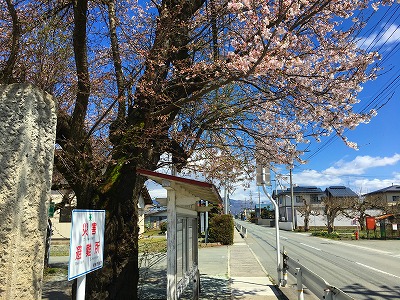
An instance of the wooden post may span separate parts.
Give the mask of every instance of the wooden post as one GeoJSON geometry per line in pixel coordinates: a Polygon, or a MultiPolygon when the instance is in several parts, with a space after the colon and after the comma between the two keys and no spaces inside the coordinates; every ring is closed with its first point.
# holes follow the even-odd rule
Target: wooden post
{"type": "Polygon", "coordinates": [[[195,300],[199,299],[200,291],[200,276],[198,268],[198,230],[197,226],[198,226],[197,222],[197,218],[193,218],[192,221],[192,255],[193,267],[197,268],[197,270],[196,275],[193,281],[193,299],[195,300]]]}
{"type": "Polygon", "coordinates": [[[168,197],[167,210],[168,221],[167,228],[167,291],[167,300],[177,300],[177,236],[177,230],[176,197],[176,191],[163,185],[167,190],[167,199],[168,197]]]}

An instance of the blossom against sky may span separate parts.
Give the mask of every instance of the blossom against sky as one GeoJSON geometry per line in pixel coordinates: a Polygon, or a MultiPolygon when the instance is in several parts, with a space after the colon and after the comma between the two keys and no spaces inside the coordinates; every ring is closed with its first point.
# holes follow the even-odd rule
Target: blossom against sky
{"type": "MultiPolygon", "coordinates": [[[[353,130],[347,130],[348,140],[358,145],[358,150],[351,149],[339,139],[332,136],[325,138],[319,143],[313,142],[307,147],[307,151],[302,158],[308,162],[303,165],[296,165],[293,171],[293,184],[300,186],[316,186],[324,189],[329,186],[336,185],[343,185],[349,187],[358,193],[366,193],[395,184],[400,184],[400,136],[399,132],[400,94],[400,4],[395,3],[392,7],[381,7],[369,21],[369,25],[360,34],[358,43],[363,49],[379,51],[382,57],[378,67],[382,68],[380,75],[376,80],[367,83],[363,86],[363,90],[359,95],[360,102],[356,108],[360,111],[366,111],[370,109],[377,109],[378,113],[368,124],[362,124],[353,130]]],[[[235,200],[258,199],[259,190],[254,181],[249,187],[236,186],[230,198],[235,200]]],[[[276,184],[278,189],[289,187],[289,171],[286,166],[278,166],[279,180],[273,181],[268,190],[272,192],[276,184]]],[[[165,192],[161,189],[156,189],[152,192],[152,196],[165,197],[165,192]]],[[[260,195],[262,201],[267,201],[266,197],[261,190],[260,195]]],[[[272,177],[274,180],[276,174],[272,173],[272,177]]]]}
{"type": "MultiPolygon", "coordinates": [[[[350,149],[339,139],[332,136],[322,139],[321,143],[313,143],[307,147],[307,151],[303,157],[308,162],[303,165],[296,165],[293,171],[293,184],[299,186],[316,186],[324,189],[329,186],[336,185],[343,185],[349,187],[358,193],[366,193],[395,184],[400,184],[400,132],[399,128],[400,100],[400,4],[396,3],[389,7],[380,7],[370,20],[367,26],[360,34],[358,44],[364,49],[378,51],[382,57],[378,67],[382,68],[377,79],[367,83],[363,86],[363,90],[359,95],[360,103],[355,107],[361,111],[373,108],[378,110],[378,114],[367,124],[362,124],[353,130],[347,130],[346,135],[351,142],[355,142],[358,146],[358,150],[350,149]]],[[[278,188],[289,188],[289,171],[286,166],[280,166],[277,170],[278,175],[276,181],[272,181],[272,185],[269,190],[275,189],[276,182],[278,188]]],[[[258,195],[258,189],[255,183],[248,189],[237,187],[231,198],[240,200],[249,199],[250,195],[258,195]]],[[[263,202],[267,199],[261,190],[260,196],[263,202]]],[[[272,179],[276,175],[272,173],[272,179]]]]}

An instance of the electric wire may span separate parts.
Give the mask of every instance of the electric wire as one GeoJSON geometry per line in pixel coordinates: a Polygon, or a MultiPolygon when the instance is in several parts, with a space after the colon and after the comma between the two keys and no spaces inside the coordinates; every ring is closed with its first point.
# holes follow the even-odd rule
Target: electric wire
{"type": "MultiPolygon", "coordinates": [[[[367,47],[368,51],[372,49],[375,51],[382,51],[384,59],[379,62],[377,66],[381,67],[394,55],[400,50],[400,36],[393,40],[392,38],[399,29],[400,31],[400,26],[396,26],[396,21],[400,18],[400,14],[398,14],[399,6],[394,7],[390,6],[385,12],[382,17],[366,31],[368,33],[367,38],[359,38],[363,42],[358,45],[363,48],[369,36],[375,33],[379,25],[381,28],[367,47]],[[396,43],[395,47],[389,48],[388,46],[389,42],[396,43]],[[389,29],[393,29],[393,25],[396,28],[388,34],[389,29]],[[385,17],[390,15],[388,19],[385,22],[385,17]],[[378,44],[379,41],[379,46],[376,50],[375,48],[378,44]],[[386,38],[384,40],[378,41],[382,38],[386,38]],[[380,25],[384,22],[384,26],[380,25]]],[[[360,113],[364,113],[368,110],[372,109],[379,110],[394,97],[396,90],[400,85],[400,69],[389,77],[386,84],[379,89],[368,103],[361,108],[360,113]]],[[[310,154],[304,160],[309,160],[317,155],[330,146],[338,137],[337,135],[333,135],[323,142],[323,144],[314,151],[309,151],[310,154]]],[[[373,14],[373,13],[366,19],[369,21],[373,14]]],[[[392,67],[392,72],[396,67],[392,67]]],[[[361,30],[358,34],[362,34],[361,30]]]]}

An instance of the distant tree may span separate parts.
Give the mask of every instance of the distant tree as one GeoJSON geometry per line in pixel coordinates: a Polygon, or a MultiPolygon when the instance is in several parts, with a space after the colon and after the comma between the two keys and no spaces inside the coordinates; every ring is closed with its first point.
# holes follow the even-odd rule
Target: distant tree
{"type": "Polygon", "coordinates": [[[308,202],[307,201],[305,198],[302,198],[303,204],[303,206],[301,206],[297,207],[297,211],[301,214],[299,215],[304,218],[304,231],[309,231],[310,216],[314,216],[319,215],[321,214],[320,209],[321,211],[321,205],[316,204],[312,204],[308,202]]]}
{"type": "Polygon", "coordinates": [[[265,207],[261,209],[261,218],[264,219],[273,219],[275,218],[274,211],[272,209],[266,208],[265,207]]]}
{"type": "Polygon", "coordinates": [[[368,216],[367,211],[368,210],[376,209],[377,210],[385,211],[387,204],[383,197],[375,195],[373,196],[369,196],[363,199],[359,198],[348,199],[348,204],[347,202],[348,209],[344,209],[341,213],[345,216],[352,219],[357,219],[360,226],[361,230],[364,230],[365,228],[366,217],[368,216]]]}
{"type": "Polygon", "coordinates": [[[324,205],[324,214],[326,218],[327,224],[327,229],[329,233],[333,232],[334,228],[334,221],[339,215],[343,215],[349,210],[353,207],[355,201],[359,201],[358,197],[335,197],[329,196],[331,197],[322,197],[322,201],[324,205]]]}

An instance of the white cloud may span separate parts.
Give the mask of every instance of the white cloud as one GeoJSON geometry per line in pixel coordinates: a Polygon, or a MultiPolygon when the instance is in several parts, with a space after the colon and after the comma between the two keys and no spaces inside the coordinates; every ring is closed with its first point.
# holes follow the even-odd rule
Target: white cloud
{"type": "Polygon", "coordinates": [[[314,170],[306,170],[299,173],[297,173],[293,175],[293,182],[298,185],[301,186],[315,186],[319,187],[324,186],[341,185],[343,184],[342,179],[338,177],[333,174],[325,174],[321,172],[314,170]]]}
{"type": "MultiPolygon", "coordinates": [[[[393,173],[389,179],[382,179],[374,178],[372,174],[365,177],[369,169],[374,168],[383,168],[395,165],[400,162],[400,154],[394,154],[393,156],[387,157],[358,156],[350,161],[341,160],[337,162],[332,166],[322,171],[308,169],[300,172],[293,171],[293,184],[300,186],[313,186],[320,187],[323,191],[327,186],[342,185],[349,187],[357,193],[363,194],[395,184],[400,184],[400,172],[393,173]]],[[[254,180],[249,187],[237,185],[235,190],[229,197],[236,200],[250,199],[250,191],[252,194],[252,201],[257,204],[259,190],[254,180]]],[[[147,183],[151,197],[166,197],[166,190],[159,185],[149,180],[147,183]]],[[[278,189],[285,189],[289,187],[289,176],[284,175],[285,178],[279,180],[278,189]]],[[[260,197],[262,202],[269,201],[261,187],[260,187],[260,197]]],[[[266,188],[271,195],[275,187],[274,180],[271,187],[266,188]]],[[[288,170],[280,170],[286,173],[288,170]]],[[[223,191],[221,191],[221,197],[223,197],[223,191]]]]}
{"type": "Polygon", "coordinates": [[[328,175],[336,176],[351,175],[359,175],[364,174],[367,170],[371,168],[388,166],[397,164],[400,160],[400,154],[395,154],[391,157],[381,157],[361,156],[357,156],[354,160],[347,162],[343,160],[337,162],[334,166],[322,171],[323,174],[328,175]]]}
{"type": "Polygon", "coordinates": [[[167,196],[167,191],[160,185],[151,180],[147,180],[146,183],[150,196],[152,199],[157,198],[166,198],[167,196]]]}

